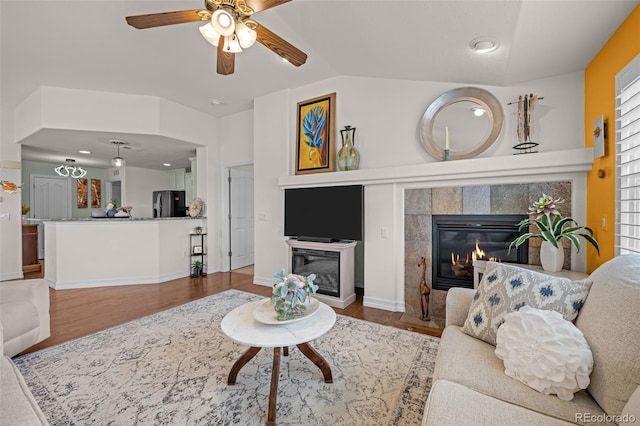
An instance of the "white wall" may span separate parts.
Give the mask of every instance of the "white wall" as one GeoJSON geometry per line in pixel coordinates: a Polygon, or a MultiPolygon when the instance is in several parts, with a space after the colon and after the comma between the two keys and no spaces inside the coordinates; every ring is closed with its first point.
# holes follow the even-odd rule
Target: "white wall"
{"type": "Polygon", "coordinates": [[[254,136],[254,113],[252,109],[234,114],[219,119],[220,155],[220,165],[221,181],[219,209],[221,221],[221,241],[219,253],[221,269],[225,271],[229,270],[228,254],[229,250],[229,230],[228,209],[224,207],[228,205],[228,199],[229,195],[227,179],[228,175],[228,168],[253,164],[254,136]]]}
{"type": "Polygon", "coordinates": [[[220,157],[221,164],[225,167],[248,164],[253,162],[254,122],[254,114],[253,110],[249,110],[224,117],[219,119],[220,157]]]}
{"type": "MultiPolygon", "coordinates": [[[[9,215],[8,220],[0,220],[0,281],[12,279],[22,278],[22,249],[21,226],[21,193],[9,194],[0,189],[0,215],[9,215]]],[[[7,180],[18,184],[22,183],[22,179],[20,167],[21,156],[20,151],[20,145],[12,143],[13,127],[13,121],[11,112],[2,107],[0,111],[0,180],[7,180]]]]}
{"type": "MultiPolygon", "coordinates": [[[[428,105],[445,91],[463,86],[457,84],[350,77],[337,77],[299,88],[278,92],[256,99],[254,103],[255,137],[254,148],[256,191],[255,200],[256,220],[256,244],[255,283],[270,284],[272,275],[285,265],[287,253],[282,232],[283,191],[276,185],[279,177],[294,175],[295,166],[296,102],[336,91],[336,149],[341,145],[338,131],[346,125],[356,126],[356,146],[361,152],[360,168],[372,170],[440,162],[428,154],[420,143],[419,122],[428,105]]],[[[544,98],[538,104],[534,117],[540,152],[560,151],[584,147],[584,111],[583,72],[578,72],[510,87],[477,86],[490,91],[502,104],[505,116],[504,129],[497,142],[479,157],[484,158],[510,156],[516,152],[511,148],[517,143],[515,128],[515,106],[507,106],[521,95],[531,93],[544,98]]],[[[365,189],[365,240],[364,244],[365,296],[369,304],[394,310],[403,306],[403,294],[398,281],[402,280],[401,261],[403,249],[400,245],[402,230],[398,203],[402,203],[402,186],[379,184],[365,189]],[[381,237],[382,228],[389,231],[386,238],[381,237]]]]}
{"type": "Polygon", "coordinates": [[[288,264],[288,247],[283,236],[283,219],[284,215],[283,192],[278,186],[278,178],[290,170],[289,151],[293,140],[290,135],[292,123],[291,117],[295,110],[291,105],[292,101],[290,93],[287,89],[254,100],[254,175],[255,245],[254,283],[266,285],[273,285],[272,276],[288,264]]]}

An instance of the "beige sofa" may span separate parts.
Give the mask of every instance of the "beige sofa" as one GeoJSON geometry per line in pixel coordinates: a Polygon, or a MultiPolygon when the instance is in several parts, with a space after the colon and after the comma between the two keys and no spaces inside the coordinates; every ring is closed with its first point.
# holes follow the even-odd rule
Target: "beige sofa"
{"type": "Polygon", "coordinates": [[[0,359],[0,426],[15,426],[48,425],[47,421],[28,388],[22,376],[10,358],[20,352],[50,336],[49,297],[49,286],[44,279],[0,282],[0,345],[3,349],[3,355],[0,359]]]}
{"type": "Polygon", "coordinates": [[[640,424],[640,255],[625,255],[616,257],[601,266],[588,277],[593,283],[575,324],[582,331],[592,351],[594,363],[588,388],[576,393],[572,401],[563,401],[555,395],[545,395],[506,375],[503,361],[494,354],[496,347],[461,332],[476,290],[457,288],[449,290],[446,302],[446,327],[442,335],[435,367],[432,387],[424,412],[423,425],[497,425],[640,424]]]}

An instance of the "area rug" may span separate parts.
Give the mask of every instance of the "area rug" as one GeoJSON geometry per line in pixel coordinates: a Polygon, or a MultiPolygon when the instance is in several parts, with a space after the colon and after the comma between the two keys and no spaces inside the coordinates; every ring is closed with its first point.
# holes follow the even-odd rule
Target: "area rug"
{"type": "MultiPolygon", "coordinates": [[[[236,290],[227,291],[205,298],[85,337],[13,359],[51,425],[264,425],[266,417],[273,350],[263,350],[241,370],[234,386],[227,385],[227,376],[232,365],[247,348],[230,341],[221,331],[220,323],[225,314],[240,305],[261,297],[236,290]]],[[[295,348],[290,348],[289,357],[282,357],[278,392],[276,420],[281,425],[419,425],[430,388],[438,342],[437,338],[338,315],[335,326],[323,336],[313,341],[313,346],[331,364],[334,383],[324,383],[320,370],[295,348]]]]}

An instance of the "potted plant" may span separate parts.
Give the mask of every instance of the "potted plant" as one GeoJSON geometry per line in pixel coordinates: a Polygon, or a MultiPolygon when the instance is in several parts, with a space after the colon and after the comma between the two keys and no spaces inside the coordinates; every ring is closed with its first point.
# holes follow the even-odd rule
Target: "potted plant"
{"type": "Polygon", "coordinates": [[[200,277],[205,275],[204,272],[204,264],[199,260],[195,260],[191,265],[191,277],[200,277]]]}
{"type": "Polygon", "coordinates": [[[21,208],[22,222],[25,223],[26,221],[27,215],[30,210],[30,207],[23,204],[22,204],[21,208]]]}
{"type": "Polygon", "coordinates": [[[194,227],[194,230],[195,234],[202,234],[203,232],[203,227],[201,226],[198,226],[194,227]]]}
{"type": "Polygon", "coordinates": [[[561,242],[563,238],[568,239],[576,248],[578,253],[582,247],[578,237],[582,237],[594,247],[599,255],[599,246],[593,235],[593,230],[586,226],[581,226],[570,217],[563,217],[558,210],[558,205],[565,202],[561,199],[554,199],[550,196],[544,195],[530,207],[528,213],[531,217],[518,223],[519,231],[532,227],[538,228],[538,232],[526,232],[511,243],[509,248],[518,247],[531,238],[539,238],[543,240],[540,250],[540,256],[543,269],[554,272],[561,270],[564,260],[564,253],[561,242]]]}

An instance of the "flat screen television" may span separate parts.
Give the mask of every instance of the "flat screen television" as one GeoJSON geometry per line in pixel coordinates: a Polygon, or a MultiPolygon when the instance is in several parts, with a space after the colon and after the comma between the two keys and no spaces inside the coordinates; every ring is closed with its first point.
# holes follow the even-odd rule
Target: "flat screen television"
{"type": "Polygon", "coordinates": [[[300,240],[327,242],[345,240],[362,241],[364,225],[364,190],[362,185],[349,185],[345,186],[316,187],[312,188],[285,188],[284,229],[285,236],[294,237],[300,240]]]}

